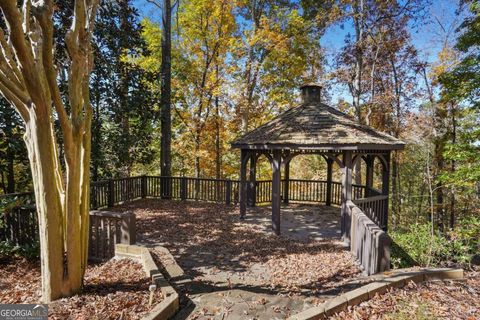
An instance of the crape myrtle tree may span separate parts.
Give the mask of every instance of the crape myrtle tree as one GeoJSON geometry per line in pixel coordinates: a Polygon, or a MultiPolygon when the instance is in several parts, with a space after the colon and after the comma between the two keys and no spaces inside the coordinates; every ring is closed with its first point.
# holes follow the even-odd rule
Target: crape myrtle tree
{"type": "Polygon", "coordinates": [[[1,19],[5,26],[5,30],[0,29],[0,91],[22,118],[25,126],[24,138],[27,148],[32,174],[38,216],[41,253],[42,297],[45,302],[76,293],[81,289],[83,277],[87,263],[89,212],[89,173],[92,107],[90,103],[89,88],[89,75],[93,65],[91,42],[92,33],[98,1],[94,0],[75,1],[73,18],[64,40],[69,59],[67,78],[67,102],[62,100],[54,57],[55,53],[53,15],[56,8],[53,0],[35,1],[0,0],[1,19]],[[60,135],[63,142],[64,162],[60,161],[59,150],[53,122],[58,120],[60,127],[60,135]]]}

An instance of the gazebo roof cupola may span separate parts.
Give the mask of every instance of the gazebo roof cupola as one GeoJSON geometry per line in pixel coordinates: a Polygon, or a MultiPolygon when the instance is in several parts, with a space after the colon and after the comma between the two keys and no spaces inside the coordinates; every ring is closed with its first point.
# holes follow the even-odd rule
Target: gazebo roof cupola
{"type": "Polygon", "coordinates": [[[306,83],[300,87],[301,92],[302,102],[304,104],[313,103],[311,104],[320,103],[321,101],[321,93],[322,87],[320,84],[312,83],[306,83]]]}
{"type": "Polygon", "coordinates": [[[405,144],[400,140],[385,133],[380,132],[368,126],[360,124],[350,116],[321,102],[321,86],[317,84],[306,84],[301,87],[302,98],[303,102],[300,106],[293,107],[273,119],[232,142],[232,148],[266,150],[271,149],[314,150],[392,150],[403,149],[405,144]]]}

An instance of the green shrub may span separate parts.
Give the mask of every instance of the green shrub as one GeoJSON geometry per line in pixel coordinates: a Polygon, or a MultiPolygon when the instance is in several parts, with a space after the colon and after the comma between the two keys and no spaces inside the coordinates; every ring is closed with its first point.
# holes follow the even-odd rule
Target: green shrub
{"type": "Polygon", "coordinates": [[[480,218],[476,217],[471,217],[458,221],[455,229],[444,234],[435,230],[432,235],[431,223],[419,224],[413,224],[407,230],[390,232],[390,235],[393,241],[391,259],[393,268],[402,268],[411,266],[415,264],[422,266],[435,266],[455,264],[459,264],[464,266],[468,265],[473,255],[479,253],[480,243],[480,218]]]}
{"type": "Polygon", "coordinates": [[[425,224],[414,224],[404,231],[395,231],[390,233],[390,235],[396,245],[401,248],[395,248],[395,244],[392,249],[392,263],[394,267],[407,267],[411,265],[411,260],[407,257],[409,256],[421,266],[435,266],[440,265],[449,254],[449,245],[447,239],[437,232],[432,232],[430,222],[425,224]],[[402,248],[405,252],[400,252],[402,248]]]}
{"type": "Polygon", "coordinates": [[[30,244],[20,246],[14,244],[9,241],[0,241],[0,259],[10,258],[15,257],[24,257],[30,260],[34,260],[40,258],[40,245],[38,241],[36,241],[30,244]]]}
{"type": "Polygon", "coordinates": [[[451,262],[465,265],[470,263],[472,256],[480,253],[480,217],[476,217],[472,216],[458,221],[455,229],[447,233],[448,239],[449,241],[450,257],[451,262]]]}

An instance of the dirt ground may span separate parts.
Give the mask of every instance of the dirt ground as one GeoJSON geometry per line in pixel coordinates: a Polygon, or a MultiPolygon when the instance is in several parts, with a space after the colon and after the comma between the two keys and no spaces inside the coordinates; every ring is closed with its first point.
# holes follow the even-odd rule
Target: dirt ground
{"type": "Polygon", "coordinates": [[[191,280],[177,283],[177,289],[183,293],[183,310],[176,319],[250,319],[281,319],[316,305],[336,294],[347,291],[369,280],[361,276],[350,253],[344,249],[339,239],[339,208],[332,207],[291,205],[282,209],[282,236],[277,236],[271,230],[270,207],[259,207],[248,210],[246,220],[239,220],[238,207],[202,202],[188,202],[149,199],[114,208],[121,211],[130,210],[136,214],[137,220],[138,240],[146,244],[159,244],[168,248],[191,280]]]}

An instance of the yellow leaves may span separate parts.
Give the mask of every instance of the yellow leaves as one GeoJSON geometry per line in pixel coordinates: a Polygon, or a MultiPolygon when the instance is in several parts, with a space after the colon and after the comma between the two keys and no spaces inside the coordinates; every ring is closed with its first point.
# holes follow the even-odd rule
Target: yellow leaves
{"type": "Polygon", "coordinates": [[[144,70],[148,72],[157,72],[159,68],[161,59],[161,32],[160,28],[157,24],[153,22],[148,19],[144,19],[141,23],[142,29],[142,37],[144,40],[148,51],[148,55],[142,55],[134,56],[130,55],[128,51],[123,54],[121,58],[123,62],[133,64],[138,66],[144,70]]]}
{"type": "Polygon", "coordinates": [[[459,62],[458,51],[451,47],[445,45],[438,54],[438,60],[432,68],[429,74],[430,79],[431,78],[434,85],[438,84],[438,80],[439,76],[450,70],[459,62]]]}

